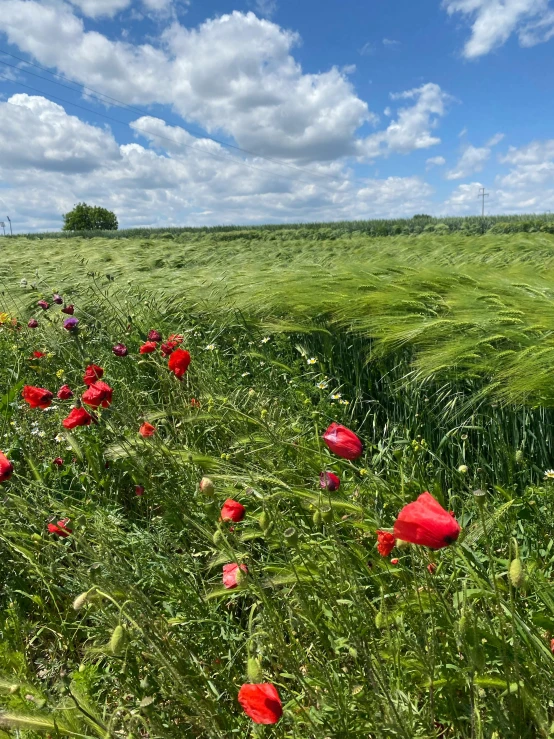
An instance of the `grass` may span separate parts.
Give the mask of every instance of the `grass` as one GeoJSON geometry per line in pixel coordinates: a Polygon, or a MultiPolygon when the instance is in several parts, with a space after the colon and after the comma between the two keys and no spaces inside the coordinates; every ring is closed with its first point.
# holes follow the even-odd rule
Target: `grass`
{"type": "Polygon", "coordinates": [[[554,632],[552,484],[543,472],[553,466],[552,353],[553,238],[549,233],[419,235],[375,237],[354,233],[320,241],[276,236],[225,239],[225,232],[187,233],[171,238],[49,240],[46,260],[36,239],[9,238],[3,243],[1,310],[9,314],[0,329],[0,446],[15,465],[13,478],[1,486],[0,724],[6,735],[30,739],[41,735],[167,739],[264,736],[324,739],[328,737],[520,739],[552,736],[554,721],[550,685],[554,658],[549,645],[554,632]],[[435,553],[421,546],[396,547],[390,559],[376,553],[376,529],[391,529],[399,510],[426,489],[457,517],[463,529],[457,544],[435,553]],[[48,411],[27,408],[19,394],[24,383],[56,390],[66,382],[80,395],[84,369],[91,361],[102,366],[115,398],[96,425],[65,432],[61,423],[73,401],[56,401],[48,411]],[[236,703],[250,657],[258,661],[265,680],[277,686],[284,706],[283,718],[273,728],[254,725],[236,703]],[[160,353],[141,355],[138,350],[150,329],[182,334],[193,361],[181,384],[170,374],[160,353]],[[364,456],[353,463],[331,455],[320,436],[332,420],[345,424],[365,441],[364,456]],[[76,306],[79,334],[64,332],[58,307],[37,314],[36,301],[57,291],[76,306]],[[229,497],[245,505],[246,519],[230,528],[218,522],[220,506],[229,497]],[[222,587],[223,564],[246,563],[249,577],[233,591],[222,587]],[[327,469],[340,476],[339,492],[321,491],[318,474],[327,469]],[[72,535],[62,539],[47,533],[46,524],[68,517],[72,535]],[[198,489],[203,475],[215,483],[213,500],[198,489]],[[114,357],[110,347],[121,340],[130,348],[128,357],[114,357]],[[144,420],[157,427],[151,440],[137,435],[144,420]],[[524,578],[513,577],[514,559],[523,562],[524,578]],[[125,640],[114,650],[112,637],[119,625],[125,640]],[[31,314],[39,318],[39,329],[25,328],[31,314]],[[284,533],[292,527],[299,536],[295,546],[284,533]]]}

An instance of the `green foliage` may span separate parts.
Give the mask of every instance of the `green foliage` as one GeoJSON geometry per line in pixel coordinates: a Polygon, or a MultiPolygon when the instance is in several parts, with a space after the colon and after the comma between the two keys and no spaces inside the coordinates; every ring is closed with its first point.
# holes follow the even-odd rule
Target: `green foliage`
{"type": "Polygon", "coordinates": [[[64,224],[63,231],[71,232],[110,231],[116,231],[118,228],[118,222],[115,213],[98,206],[90,206],[85,203],[78,203],[71,211],[63,215],[64,224]]]}
{"type": "Polygon", "coordinates": [[[552,733],[551,679],[554,608],[553,484],[544,471],[553,467],[554,417],[552,398],[552,235],[544,234],[441,235],[436,224],[423,235],[368,239],[364,234],[334,235],[332,226],[321,241],[290,231],[242,229],[145,239],[75,239],[73,264],[66,265],[66,241],[49,242],[49,265],[37,265],[35,241],[14,238],[3,261],[0,339],[0,447],[16,466],[0,497],[0,726],[23,739],[51,736],[224,739],[257,735],[236,701],[239,688],[249,677],[274,682],[284,702],[284,718],[265,734],[281,739],[323,739],[327,737],[535,739],[552,733]],[[414,545],[393,550],[397,565],[376,552],[376,529],[391,529],[399,510],[426,489],[455,514],[463,529],[457,545],[435,552],[414,545]],[[80,396],[84,366],[91,361],[105,368],[104,380],[114,389],[112,406],[98,411],[98,424],[65,433],[61,424],[73,401],[55,401],[50,410],[29,409],[19,397],[23,383],[55,390],[65,382],[80,396]],[[151,328],[182,335],[193,362],[181,383],[171,375],[161,353],[138,354],[151,328]],[[352,464],[328,453],[320,436],[331,420],[346,424],[364,439],[364,456],[352,464]],[[36,331],[24,327],[38,300],[56,291],[76,307],[80,331],[66,333],[58,307],[40,314],[36,331]],[[230,527],[219,521],[220,507],[230,497],[246,506],[245,520],[230,527]],[[247,564],[248,574],[233,590],[222,587],[222,566],[232,562],[247,564]],[[72,535],[62,540],[47,533],[46,523],[68,517],[72,535]],[[320,489],[319,472],[334,471],[342,481],[336,493],[320,489]],[[145,419],[158,429],[150,440],[137,435],[145,419]],[[125,342],[130,355],[116,358],[110,347],[125,342]],[[47,356],[30,359],[37,348],[47,356]]]}

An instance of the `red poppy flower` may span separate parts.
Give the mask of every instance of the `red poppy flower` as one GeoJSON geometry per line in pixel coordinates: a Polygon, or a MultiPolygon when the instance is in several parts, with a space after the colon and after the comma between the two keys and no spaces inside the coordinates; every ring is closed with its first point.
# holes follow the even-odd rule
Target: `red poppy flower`
{"type": "Polygon", "coordinates": [[[66,538],[72,533],[72,529],[68,528],[67,525],[69,523],[69,519],[65,518],[60,520],[55,524],[50,522],[47,526],[49,532],[58,536],[62,538],[66,538]]]}
{"type": "Polygon", "coordinates": [[[118,343],[112,347],[112,351],[114,355],[121,357],[127,356],[128,352],[128,351],[127,347],[123,344],[122,343],[118,343]]]}
{"type": "Polygon", "coordinates": [[[147,354],[156,351],[157,347],[157,343],[152,341],[148,341],[142,345],[139,350],[140,354],[147,354]]]}
{"type": "Polygon", "coordinates": [[[178,379],[182,379],[187,370],[191,360],[190,352],[182,349],[176,349],[171,355],[169,359],[168,366],[169,370],[173,372],[178,379]]]}
{"type": "Polygon", "coordinates": [[[53,393],[46,389],[32,386],[25,385],[23,389],[22,394],[24,400],[29,404],[31,408],[37,408],[46,409],[51,405],[53,397],[53,393]]]}
{"type": "Polygon", "coordinates": [[[554,637],[550,642],[550,648],[552,653],[554,654],[554,637]]]}
{"type": "Polygon", "coordinates": [[[399,563],[399,559],[397,558],[392,558],[390,561],[392,565],[398,565],[399,563]]]}
{"type": "Polygon", "coordinates": [[[52,463],[53,464],[60,467],[63,466],[64,463],[62,458],[60,457],[58,457],[54,459],[52,463]]]}
{"type": "Polygon", "coordinates": [[[13,465],[9,459],[0,451],[0,483],[7,481],[11,478],[13,471],[13,465]]]}
{"type": "Polygon", "coordinates": [[[61,400],[65,400],[69,399],[73,397],[73,392],[70,387],[66,384],[65,384],[58,390],[57,397],[57,398],[61,400]]]}
{"type": "Polygon", "coordinates": [[[173,334],[168,337],[168,342],[176,343],[175,344],[175,345],[179,345],[183,342],[184,338],[182,335],[177,334],[173,334]]]}
{"type": "Polygon", "coordinates": [[[98,365],[92,364],[86,368],[85,373],[83,379],[84,384],[88,386],[96,382],[101,379],[104,373],[104,369],[98,365]]]}
{"type": "Polygon", "coordinates": [[[360,457],[363,451],[363,444],[356,434],[347,428],[337,423],[332,423],[328,428],[323,435],[323,439],[330,451],[343,458],[350,460],[354,460],[360,457]]]}
{"type": "Polygon", "coordinates": [[[31,318],[28,322],[28,324],[27,324],[29,328],[37,328],[39,324],[38,320],[34,318],[31,318]]]}
{"type": "Polygon", "coordinates": [[[320,472],[320,487],[329,491],[329,492],[333,492],[339,489],[340,485],[340,478],[335,474],[331,472],[320,472]]]}
{"type": "Polygon", "coordinates": [[[394,525],[394,535],[398,538],[411,543],[418,544],[434,549],[438,549],[448,546],[457,540],[461,529],[455,518],[442,507],[434,497],[425,491],[417,500],[405,506],[400,512],[394,525]]]}
{"type": "Polygon", "coordinates": [[[191,407],[194,408],[200,408],[200,403],[197,399],[193,398],[192,398],[190,402],[191,407]]]}
{"type": "Polygon", "coordinates": [[[42,299],[42,300],[37,301],[37,305],[41,307],[43,310],[47,310],[49,307],[49,305],[47,301],[42,299]]]}
{"type": "Polygon", "coordinates": [[[231,563],[223,566],[223,574],[222,578],[225,588],[229,589],[233,589],[238,585],[237,578],[239,570],[240,570],[246,574],[248,573],[248,569],[246,565],[242,564],[240,566],[236,563],[231,563]]]}
{"type": "Polygon", "coordinates": [[[135,492],[136,496],[141,496],[144,494],[145,488],[141,485],[136,485],[135,488],[135,492]]]}
{"type": "Polygon", "coordinates": [[[163,357],[167,357],[171,355],[173,351],[177,348],[178,344],[176,341],[168,341],[161,344],[161,350],[163,357]]]}
{"type": "Polygon", "coordinates": [[[139,430],[139,434],[145,438],[153,436],[156,432],[156,428],[148,422],[144,422],[141,426],[139,430]]]}
{"type": "Polygon", "coordinates": [[[34,351],[32,355],[33,358],[37,358],[38,359],[42,358],[46,356],[46,353],[45,353],[38,351],[34,351]]]}
{"type": "Polygon", "coordinates": [[[245,713],[257,724],[274,724],[278,722],[282,715],[282,705],[280,697],[274,685],[270,683],[245,683],[240,689],[238,696],[238,700],[245,713]]]}
{"type": "Polygon", "coordinates": [[[99,380],[98,382],[91,384],[82,396],[82,402],[93,408],[99,408],[97,407],[108,408],[112,401],[112,397],[113,389],[104,382],[99,380]]]}
{"type": "Polygon", "coordinates": [[[69,414],[68,417],[63,420],[63,426],[68,429],[72,429],[79,426],[89,426],[92,421],[96,422],[92,416],[83,408],[73,408],[69,414]]]}
{"type": "Polygon", "coordinates": [[[70,304],[65,306],[61,310],[64,314],[71,315],[73,315],[75,310],[74,305],[70,304]]]}
{"type": "Polygon", "coordinates": [[[385,557],[389,555],[394,547],[396,542],[395,536],[391,533],[379,530],[375,533],[377,533],[377,549],[380,555],[385,557]]]}
{"type": "Polygon", "coordinates": [[[232,499],[227,499],[224,504],[221,510],[221,519],[224,521],[232,521],[236,523],[242,521],[244,518],[246,511],[245,507],[238,502],[232,499]]]}
{"type": "Polygon", "coordinates": [[[150,330],[147,337],[149,342],[158,342],[162,341],[162,335],[156,330],[150,330]]]}

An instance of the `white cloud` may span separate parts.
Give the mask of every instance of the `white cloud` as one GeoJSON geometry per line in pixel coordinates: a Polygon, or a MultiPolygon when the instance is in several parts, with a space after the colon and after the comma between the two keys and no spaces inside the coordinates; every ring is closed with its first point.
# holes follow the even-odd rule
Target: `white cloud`
{"type": "Polygon", "coordinates": [[[518,148],[510,146],[506,155],[500,158],[500,162],[508,164],[520,165],[531,164],[538,164],[548,160],[554,160],[554,139],[543,141],[534,141],[522,147],[518,148]]]}
{"type": "Polygon", "coordinates": [[[254,0],[254,8],[257,14],[267,18],[271,18],[277,10],[278,5],[276,0],[254,0]]]}
{"type": "Polygon", "coordinates": [[[435,156],[437,157],[428,158],[426,161],[426,169],[428,170],[435,166],[444,166],[446,163],[446,159],[442,156],[435,156]]]}
{"type": "Polygon", "coordinates": [[[372,134],[360,143],[360,151],[369,157],[386,156],[392,152],[405,154],[414,150],[427,148],[440,143],[440,139],[430,133],[438,124],[438,119],[446,114],[446,104],[452,99],[448,94],[442,91],[439,85],[432,83],[427,83],[418,88],[401,93],[391,95],[392,100],[416,100],[412,106],[399,109],[397,119],[391,122],[386,130],[372,134]]]}
{"type": "Polygon", "coordinates": [[[375,53],[375,51],[374,47],[372,43],[368,41],[363,46],[359,51],[360,55],[364,56],[371,55],[375,53]]]}
{"type": "Polygon", "coordinates": [[[450,180],[461,179],[481,171],[491,155],[492,148],[500,142],[504,137],[502,133],[497,133],[490,139],[484,147],[478,147],[468,144],[463,151],[455,167],[446,173],[446,178],[450,180]]]}
{"type": "Polygon", "coordinates": [[[480,200],[478,203],[479,191],[483,186],[480,182],[474,182],[469,184],[461,184],[452,192],[450,196],[443,204],[444,212],[448,214],[459,214],[459,215],[480,213],[480,200]]]}
{"type": "Polygon", "coordinates": [[[55,67],[72,79],[131,104],[169,104],[187,120],[197,122],[211,132],[222,132],[233,137],[239,146],[267,155],[308,162],[358,154],[357,130],[366,122],[375,120],[366,103],[358,97],[346,75],[336,68],[316,74],[305,74],[290,52],[299,40],[297,35],[251,13],[234,12],[205,22],[191,30],[174,21],[163,33],[156,44],[133,45],[122,40],[113,40],[95,31],[85,31],[83,22],[63,1],[52,5],[39,3],[34,0],[1,0],[2,28],[9,41],[45,65],[55,67]]]}
{"type": "Polygon", "coordinates": [[[104,165],[106,161],[119,159],[119,147],[112,135],[108,130],[90,125],[73,116],[67,115],[62,107],[42,97],[34,97],[24,94],[15,94],[5,103],[0,103],[0,160],[3,166],[19,169],[37,168],[43,171],[73,173],[88,173],[104,165]]]}
{"type": "Polygon", "coordinates": [[[92,18],[109,17],[113,17],[131,4],[132,0],[70,0],[71,4],[79,8],[82,14],[92,18]]]}
{"type": "Polygon", "coordinates": [[[504,44],[512,34],[517,33],[521,46],[530,46],[547,41],[554,35],[554,12],[550,9],[549,0],[443,0],[443,5],[449,14],[461,13],[472,22],[472,33],[464,48],[464,56],[471,59],[479,57],[504,44]]]}
{"type": "Polygon", "coordinates": [[[138,119],[131,125],[148,145],[137,143],[117,145],[110,131],[80,121],[44,98],[18,95],[6,103],[0,103],[0,187],[2,207],[10,214],[18,231],[61,227],[61,215],[82,199],[115,210],[122,226],[147,225],[283,222],[348,219],[410,215],[429,207],[432,188],[418,177],[397,177],[355,180],[352,172],[339,163],[311,165],[310,170],[296,173],[278,164],[254,158],[248,159],[245,167],[243,157],[208,139],[197,139],[182,129],[150,116],[138,119]]]}
{"type": "Polygon", "coordinates": [[[389,47],[394,47],[400,45],[399,41],[387,38],[383,38],[382,42],[384,46],[389,47]]]}

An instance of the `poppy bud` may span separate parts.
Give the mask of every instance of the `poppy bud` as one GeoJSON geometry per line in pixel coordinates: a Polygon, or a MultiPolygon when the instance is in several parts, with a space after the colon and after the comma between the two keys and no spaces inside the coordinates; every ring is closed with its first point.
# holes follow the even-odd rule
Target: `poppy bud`
{"type": "Polygon", "coordinates": [[[135,488],[135,495],[141,497],[144,493],[145,488],[141,485],[136,485],[135,488]]]}
{"type": "Polygon", "coordinates": [[[519,449],[518,448],[515,455],[515,459],[516,463],[521,464],[524,462],[524,455],[523,450],[519,449]]]}
{"type": "Polygon", "coordinates": [[[247,663],[247,676],[250,683],[259,683],[263,682],[263,675],[261,666],[260,662],[258,658],[250,657],[247,663]]]}
{"type": "Polygon", "coordinates": [[[52,464],[59,467],[63,466],[64,462],[62,458],[60,457],[56,457],[52,462],[52,464]]]}
{"type": "Polygon", "coordinates": [[[427,565],[427,569],[430,575],[434,575],[437,569],[437,567],[436,563],[432,562],[427,565]]]}
{"type": "Polygon", "coordinates": [[[27,324],[29,328],[37,328],[39,324],[37,319],[31,318],[28,322],[28,324],[27,324]]]}
{"type": "Polygon", "coordinates": [[[199,487],[201,492],[206,495],[210,497],[214,495],[215,491],[215,487],[213,481],[207,477],[203,477],[200,482],[199,487]]]}
{"type": "Polygon", "coordinates": [[[395,566],[399,564],[399,559],[397,558],[393,558],[390,560],[391,564],[395,566]]]}
{"type": "Polygon", "coordinates": [[[385,618],[382,612],[381,611],[377,612],[377,613],[375,617],[375,624],[376,628],[381,629],[385,624],[385,618]]]}
{"type": "Polygon", "coordinates": [[[321,508],[321,516],[322,520],[326,523],[331,523],[333,519],[333,511],[331,507],[327,506],[321,508]]]}
{"type": "Polygon", "coordinates": [[[162,335],[156,330],[150,330],[147,337],[149,342],[160,342],[162,339],[162,335]]]}
{"type": "Polygon", "coordinates": [[[49,307],[49,306],[48,302],[42,299],[42,300],[37,301],[37,305],[43,309],[43,310],[47,310],[49,307]]]}
{"type": "Polygon", "coordinates": [[[58,389],[57,398],[61,400],[65,400],[69,399],[73,397],[73,393],[70,387],[66,384],[64,384],[59,390],[58,389]]]}
{"type": "Polygon", "coordinates": [[[322,517],[320,509],[316,509],[313,515],[313,522],[316,527],[320,527],[322,522],[322,517]]]}
{"type": "Polygon", "coordinates": [[[241,585],[245,584],[248,575],[248,571],[245,565],[242,565],[237,569],[235,579],[237,586],[241,586],[241,585]]]}
{"type": "Polygon", "coordinates": [[[271,522],[270,518],[267,512],[263,511],[260,515],[258,519],[258,521],[259,525],[262,530],[262,531],[266,531],[269,527],[271,522]]]}
{"type": "Polygon", "coordinates": [[[330,492],[334,492],[338,490],[340,486],[340,478],[332,472],[320,472],[320,487],[330,492]]]}
{"type": "Polygon", "coordinates": [[[53,297],[53,303],[60,305],[63,304],[63,298],[58,294],[54,294],[53,297]]]}
{"type": "Polygon", "coordinates": [[[223,542],[224,538],[222,531],[219,528],[214,534],[212,540],[215,546],[217,547],[223,542]]]}
{"type": "Polygon", "coordinates": [[[63,307],[60,311],[68,315],[73,315],[75,310],[73,305],[68,305],[63,307]]]}
{"type": "Polygon", "coordinates": [[[394,535],[389,532],[379,530],[376,532],[377,536],[377,549],[380,555],[385,557],[389,555],[395,546],[396,542],[394,535]]]}
{"type": "Polygon", "coordinates": [[[291,547],[295,547],[298,543],[298,534],[297,530],[293,527],[288,527],[283,533],[284,538],[287,545],[291,547]]]}
{"type": "Polygon", "coordinates": [[[125,639],[125,631],[123,626],[119,624],[119,625],[115,627],[110,640],[109,645],[110,652],[115,656],[119,656],[123,650],[125,639]]]}
{"type": "Polygon", "coordinates": [[[509,570],[509,578],[512,585],[516,589],[520,588],[524,581],[524,574],[523,567],[521,559],[517,558],[511,562],[509,570]]]}
{"type": "Polygon", "coordinates": [[[128,355],[128,351],[127,347],[123,344],[122,343],[118,343],[112,347],[112,351],[115,356],[123,357],[128,355]]]}
{"type": "Polygon", "coordinates": [[[73,602],[73,610],[80,610],[87,601],[90,591],[85,591],[75,598],[73,602]]]}

